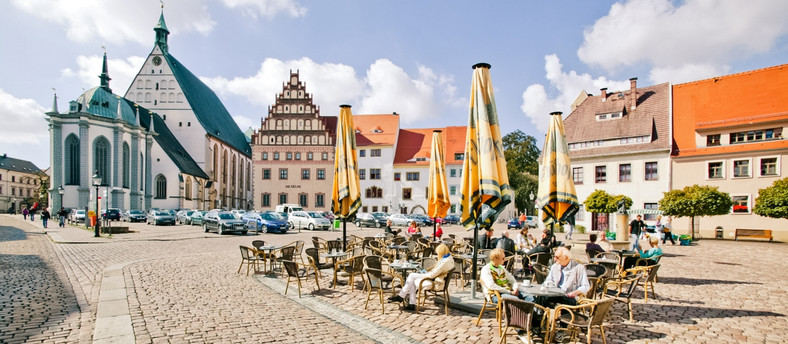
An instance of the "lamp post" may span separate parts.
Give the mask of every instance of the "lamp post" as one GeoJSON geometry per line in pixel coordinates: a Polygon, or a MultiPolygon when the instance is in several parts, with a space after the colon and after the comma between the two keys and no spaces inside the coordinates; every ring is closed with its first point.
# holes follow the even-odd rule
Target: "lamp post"
{"type": "MultiPolygon", "coordinates": [[[[534,203],[535,196],[533,192],[531,192],[529,196],[529,198],[532,204],[534,204],[534,209],[536,209],[536,205],[534,203]]],[[[528,208],[530,208],[529,206],[528,208]]],[[[535,213],[534,215],[536,215],[535,213]]]]}
{"type": "Polygon", "coordinates": [[[57,190],[58,190],[58,194],[60,195],[60,204],[62,208],[63,206],[63,196],[65,191],[62,185],[62,183],[57,190]]]}
{"type": "Polygon", "coordinates": [[[95,192],[96,198],[96,220],[95,224],[94,237],[100,237],[100,233],[99,210],[99,187],[101,183],[101,178],[98,174],[98,170],[96,170],[92,178],[93,185],[95,188],[96,194],[95,192]]]}
{"type": "Polygon", "coordinates": [[[12,198],[12,208],[14,212],[15,215],[17,213],[16,202],[16,198],[12,198]]]}

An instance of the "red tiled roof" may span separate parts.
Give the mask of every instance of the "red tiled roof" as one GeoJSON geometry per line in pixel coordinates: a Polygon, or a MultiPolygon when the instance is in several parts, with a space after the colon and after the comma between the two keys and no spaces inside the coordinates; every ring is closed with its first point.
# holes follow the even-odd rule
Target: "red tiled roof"
{"type": "Polygon", "coordinates": [[[367,146],[372,145],[389,146],[393,146],[397,139],[397,133],[399,129],[399,116],[391,114],[375,114],[373,115],[353,115],[353,120],[354,126],[357,130],[356,137],[356,142],[357,146],[367,146]],[[375,132],[376,130],[381,132],[375,132]]]}
{"type": "Polygon", "coordinates": [[[451,126],[453,127],[437,128],[407,129],[400,129],[399,139],[397,144],[394,162],[395,165],[429,165],[429,160],[423,161],[415,161],[416,158],[425,158],[429,159],[431,152],[432,134],[434,130],[442,130],[444,143],[446,164],[461,164],[463,161],[455,159],[455,153],[464,153],[465,137],[467,127],[463,126],[451,126]]]}

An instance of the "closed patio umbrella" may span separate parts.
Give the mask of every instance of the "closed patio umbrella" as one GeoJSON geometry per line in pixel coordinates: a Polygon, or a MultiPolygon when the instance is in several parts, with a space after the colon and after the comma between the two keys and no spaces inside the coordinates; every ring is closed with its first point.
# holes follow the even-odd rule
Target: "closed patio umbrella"
{"type": "Polygon", "coordinates": [[[341,218],[343,223],[343,250],[346,250],[346,224],[348,220],[353,217],[361,206],[361,202],[356,148],[355,131],[352,120],[351,105],[341,105],[337,126],[335,152],[334,175],[332,191],[332,203],[331,207],[332,211],[336,216],[341,218]]]}
{"type": "Polygon", "coordinates": [[[571,174],[571,164],[562,121],[561,112],[552,112],[540,163],[537,205],[543,210],[543,222],[550,225],[552,230],[554,224],[566,223],[579,210],[579,204],[573,180],[571,174]]]}
{"type": "Polygon", "coordinates": [[[445,171],[445,155],[442,136],[442,131],[434,129],[432,138],[428,190],[428,215],[433,218],[434,223],[433,234],[433,238],[435,238],[437,221],[438,217],[445,217],[451,205],[448,193],[448,189],[445,171]]]}
{"type": "MultiPolygon", "coordinates": [[[[491,65],[484,63],[474,65],[470,102],[470,111],[463,162],[461,186],[460,221],[465,228],[474,230],[473,241],[474,248],[478,242],[478,226],[491,227],[504,207],[512,201],[513,191],[509,184],[492,84],[489,72],[491,65]]],[[[475,298],[477,266],[477,250],[473,249],[472,297],[475,298]]]]}

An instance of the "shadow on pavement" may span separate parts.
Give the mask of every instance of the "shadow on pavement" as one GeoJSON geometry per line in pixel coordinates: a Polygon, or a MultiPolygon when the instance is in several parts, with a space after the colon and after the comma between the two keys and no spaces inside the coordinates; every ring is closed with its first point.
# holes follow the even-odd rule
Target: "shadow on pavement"
{"type": "Polygon", "coordinates": [[[759,285],[763,283],[747,281],[730,281],[714,279],[699,279],[680,277],[659,277],[659,283],[662,284],[690,285],[701,285],[724,284],[757,284],[759,285]]]}
{"type": "Polygon", "coordinates": [[[667,305],[649,304],[641,304],[635,306],[635,319],[641,321],[658,320],[648,318],[659,314],[659,320],[668,323],[691,324],[696,324],[698,319],[721,318],[767,317],[783,317],[784,314],[766,311],[748,310],[728,308],[701,307],[695,306],[667,305]]]}
{"type": "Polygon", "coordinates": [[[16,241],[21,240],[26,240],[27,236],[25,232],[17,228],[13,227],[6,226],[2,226],[0,229],[0,242],[16,241]]]}

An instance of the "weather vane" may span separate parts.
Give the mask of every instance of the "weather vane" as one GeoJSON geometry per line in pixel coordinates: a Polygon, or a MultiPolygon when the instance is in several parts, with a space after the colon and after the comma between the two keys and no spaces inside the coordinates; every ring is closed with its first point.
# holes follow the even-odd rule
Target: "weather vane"
{"type": "Polygon", "coordinates": [[[160,0],[161,4],[161,7],[163,10],[164,6],[164,1],[162,0],[160,0]]]}

